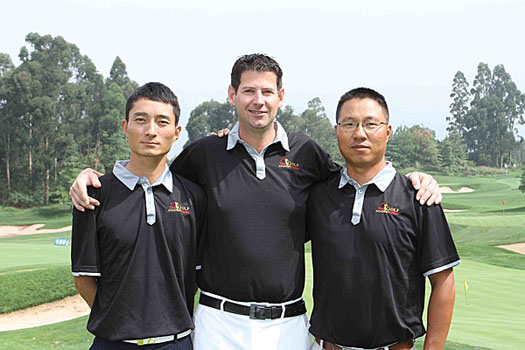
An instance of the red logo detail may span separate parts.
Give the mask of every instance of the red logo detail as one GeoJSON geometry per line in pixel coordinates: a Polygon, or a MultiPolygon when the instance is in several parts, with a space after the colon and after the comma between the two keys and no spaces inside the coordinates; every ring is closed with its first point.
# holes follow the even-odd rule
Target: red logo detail
{"type": "Polygon", "coordinates": [[[183,205],[176,201],[171,201],[173,202],[170,202],[168,210],[170,212],[180,212],[184,214],[189,214],[190,212],[190,207],[186,205],[183,205]]]}
{"type": "Polygon", "coordinates": [[[287,158],[281,158],[279,163],[279,167],[287,168],[291,168],[295,170],[299,170],[299,164],[297,163],[292,162],[287,158]]]}
{"type": "Polygon", "coordinates": [[[385,213],[395,215],[399,215],[399,210],[400,209],[389,206],[388,203],[381,203],[377,209],[376,208],[376,212],[381,213],[385,213]]]}

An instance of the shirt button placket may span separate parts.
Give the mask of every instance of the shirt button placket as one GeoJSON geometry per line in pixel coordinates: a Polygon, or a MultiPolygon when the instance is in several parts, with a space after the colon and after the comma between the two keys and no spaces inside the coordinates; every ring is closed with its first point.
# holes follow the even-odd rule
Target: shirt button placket
{"type": "Polygon", "coordinates": [[[155,223],[156,219],[154,200],[152,188],[146,179],[141,179],[142,186],[144,190],[145,194],[146,206],[146,212],[147,222],[149,225],[153,225],[155,223]]]}
{"type": "Polygon", "coordinates": [[[265,165],[264,158],[263,156],[259,156],[255,159],[256,161],[256,175],[258,179],[264,179],[266,175],[265,174],[265,165]]]}

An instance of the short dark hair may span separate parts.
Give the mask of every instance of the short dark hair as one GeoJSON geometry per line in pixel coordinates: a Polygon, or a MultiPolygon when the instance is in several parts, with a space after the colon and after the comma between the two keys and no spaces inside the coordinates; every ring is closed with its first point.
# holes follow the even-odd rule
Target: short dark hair
{"type": "Polygon", "coordinates": [[[232,69],[231,76],[231,83],[236,93],[240,84],[240,82],[242,73],[246,71],[267,72],[273,72],[276,76],[278,90],[282,89],[282,77],[283,73],[278,63],[271,57],[264,54],[255,53],[253,54],[244,55],[238,58],[232,69]]]}
{"type": "Polygon", "coordinates": [[[386,117],[387,123],[389,120],[389,111],[387,103],[383,95],[374,90],[369,88],[360,87],[351,90],[342,95],[338,103],[336,111],[336,122],[338,122],[339,118],[340,111],[344,103],[349,100],[357,98],[358,99],[371,99],[377,102],[381,106],[386,117]]]}
{"type": "Polygon", "coordinates": [[[134,103],[138,100],[142,98],[146,99],[170,104],[173,108],[173,112],[175,116],[175,124],[177,125],[179,120],[180,112],[180,108],[177,97],[170,88],[158,82],[150,82],[141,86],[134,90],[128,98],[126,104],[126,121],[129,121],[129,113],[132,108],[134,103]]]}

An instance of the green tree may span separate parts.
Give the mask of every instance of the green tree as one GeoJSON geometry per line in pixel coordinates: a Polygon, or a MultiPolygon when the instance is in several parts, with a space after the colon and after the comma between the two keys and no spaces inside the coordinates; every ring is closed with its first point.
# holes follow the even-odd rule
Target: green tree
{"type": "Polygon", "coordinates": [[[455,76],[453,80],[452,91],[450,95],[454,102],[450,106],[450,115],[445,118],[449,124],[446,131],[457,130],[462,135],[464,131],[464,119],[468,111],[469,107],[470,94],[468,89],[469,85],[464,75],[461,71],[458,71],[455,76]]]}
{"type": "Polygon", "coordinates": [[[395,167],[402,168],[428,166],[435,166],[438,162],[438,153],[435,138],[435,132],[432,130],[419,125],[416,125],[411,127],[403,126],[398,127],[392,134],[389,140],[385,157],[392,162],[395,167]]]}
{"type": "Polygon", "coordinates": [[[385,157],[387,160],[391,161],[396,168],[407,168],[414,165],[414,159],[416,158],[415,149],[414,136],[410,128],[406,126],[400,126],[393,131],[388,142],[385,157]]]}
{"type": "Polygon", "coordinates": [[[419,165],[426,166],[433,165],[435,166],[438,162],[438,151],[436,146],[435,133],[434,131],[428,128],[416,125],[411,128],[414,136],[415,150],[415,163],[418,167],[419,165]]]}
{"type": "Polygon", "coordinates": [[[276,118],[283,127],[287,132],[294,132],[305,133],[305,127],[304,120],[298,115],[297,115],[292,107],[288,105],[286,105],[278,111],[276,118]]]}
{"type": "Polygon", "coordinates": [[[455,78],[451,97],[455,100],[451,105],[451,117],[449,117],[449,130],[456,129],[464,140],[470,159],[479,165],[487,165],[502,167],[505,162],[511,162],[512,150],[517,145],[515,123],[524,123],[523,114],[525,97],[517,88],[510,75],[505,70],[504,65],[497,65],[492,72],[490,68],[486,63],[480,63],[470,91],[471,97],[470,108],[465,112],[465,104],[468,99],[465,95],[467,85],[459,71],[455,78]]]}
{"type": "Polygon", "coordinates": [[[0,117],[3,127],[0,131],[0,178],[7,185],[0,188],[0,202],[24,205],[36,205],[64,199],[71,180],[69,169],[79,169],[89,166],[106,171],[112,166],[115,158],[126,158],[130,155],[121,131],[120,122],[124,117],[126,97],[139,85],[128,76],[124,62],[117,56],[107,79],[102,76],[88,57],[82,54],[76,45],[66,42],[62,37],[29,33],[26,37],[26,44],[19,52],[21,64],[15,68],[8,56],[0,53],[0,117]]]}
{"type": "Polygon", "coordinates": [[[28,102],[29,113],[25,115],[29,133],[28,144],[29,150],[31,186],[42,192],[43,203],[48,205],[49,199],[51,174],[54,166],[56,174],[56,170],[59,156],[63,149],[64,144],[59,142],[61,133],[68,132],[63,121],[63,117],[60,113],[64,98],[64,89],[75,76],[81,55],[77,47],[67,42],[60,36],[54,38],[49,35],[41,36],[36,33],[31,33],[26,36],[26,41],[30,48],[20,53],[25,57],[24,62],[16,69],[25,70],[31,75],[32,95],[28,102]]]}
{"type": "Polygon", "coordinates": [[[184,146],[188,145],[192,142],[209,135],[210,132],[226,128],[232,129],[237,119],[235,115],[234,108],[227,101],[222,103],[212,100],[201,103],[191,111],[189,120],[186,126],[186,130],[188,134],[188,140],[184,146]]]}
{"type": "Polygon", "coordinates": [[[467,155],[465,146],[462,139],[457,130],[452,130],[444,140],[440,142],[438,146],[439,156],[439,161],[440,165],[447,168],[449,172],[453,172],[457,170],[462,169],[466,164],[467,155]]]}
{"type": "Polygon", "coordinates": [[[13,122],[8,113],[8,108],[7,104],[8,100],[8,76],[14,68],[12,61],[9,55],[4,53],[0,53],[0,122],[2,126],[0,130],[0,138],[2,141],[2,151],[1,153],[4,158],[2,164],[6,165],[3,172],[6,178],[6,195],[8,199],[11,192],[11,174],[10,170],[11,164],[11,148],[12,142],[11,142],[13,122]]]}
{"type": "Polygon", "coordinates": [[[517,132],[515,129],[516,122],[524,123],[523,116],[525,105],[525,95],[520,91],[512,80],[510,74],[506,72],[503,65],[498,65],[494,67],[491,93],[499,100],[497,117],[501,119],[496,120],[495,126],[497,129],[497,140],[495,145],[496,155],[496,165],[502,167],[505,162],[512,163],[512,149],[516,144],[516,138],[517,132]]]}
{"type": "Polygon", "coordinates": [[[519,187],[517,188],[523,192],[525,192],[525,168],[522,172],[520,183],[519,187]]]}
{"type": "Polygon", "coordinates": [[[326,114],[325,109],[321,102],[320,98],[316,97],[308,102],[308,107],[301,115],[302,122],[304,126],[302,132],[309,136],[325,149],[331,156],[334,161],[341,163],[343,163],[343,159],[339,151],[333,126],[326,114]]]}

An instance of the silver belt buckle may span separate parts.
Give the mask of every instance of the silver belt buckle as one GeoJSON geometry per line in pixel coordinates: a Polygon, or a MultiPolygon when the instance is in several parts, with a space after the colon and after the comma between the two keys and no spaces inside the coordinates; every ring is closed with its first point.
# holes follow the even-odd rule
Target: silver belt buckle
{"type": "Polygon", "coordinates": [[[263,320],[267,318],[265,314],[266,305],[252,303],[254,304],[250,304],[250,309],[249,318],[252,319],[258,319],[263,320]]]}

